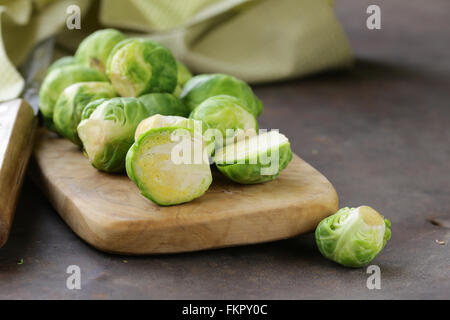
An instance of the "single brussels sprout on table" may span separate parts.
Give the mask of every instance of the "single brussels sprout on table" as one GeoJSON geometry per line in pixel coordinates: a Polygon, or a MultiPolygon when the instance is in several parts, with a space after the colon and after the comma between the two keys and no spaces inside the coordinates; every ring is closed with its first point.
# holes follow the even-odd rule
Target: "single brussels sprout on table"
{"type": "Polygon", "coordinates": [[[204,144],[202,135],[195,134],[193,130],[179,127],[164,127],[150,130],[140,136],[128,152],[126,159],[126,168],[129,178],[134,181],[144,196],[159,205],[166,206],[188,202],[203,195],[209,187],[212,181],[212,176],[208,160],[201,157],[200,161],[195,161],[195,146],[200,146],[203,154],[204,144]],[[181,154],[188,154],[192,155],[187,159],[182,160],[181,154]],[[191,150],[194,146],[194,152],[185,152],[183,145],[191,150]],[[178,139],[173,139],[176,137],[184,139],[184,144],[178,139]],[[179,160],[175,156],[180,156],[179,160]]]}
{"type": "Polygon", "coordinates": [[[39,97],[40,110],[42,114],[45,125],[54,131],[53,116],[54,108],[59,97],[63,90],[69,86],[76,83],[81,82],[102,81],[107,82],[107,79],[104,74],[97,70],[80,65],[70,65],[55,69],[46,76],[40,88],[39,97]]]}
{"type": "Polygon", "coordinates": [[[48,74],[52,71],[59,68],[66,66],[73,65],[77,65],[80,63],[72,56],[66,56],[61,58],[60,58],[53,62],[47,70],[46,74],[48,74]]]}
{"type": "Polygon", "coordinates": [[[173,93],[177,84],[177,66],[176,61],[171,52],[164,46],[152,40],[133,38],[118,43],[113,49],[107,60],[107,74],[117,92],[122,96],[129,97],[137,97],[146,93],[159,92],[173,93]]]}
{"type": "Polygon", "coordinates": [[[270,131],[244,138],[236,142],[216,151],[214,158],[217,168],[227,177],[235,182],[243,184],[253,184],[271,181],[277,178],[281,172],[287,167],[293,156],[288,139],[282,134],[276,131],[270,131]]]}
{"type": "Polygon", "coordinates": [[[320,222],[315,232],[316,243],[323,256],[340,264],[349,267],[361,267],[370,263],[382,250],[391,236],[390,221],[386,219],[376,211],[370,207],[366,206],[361,206],[357,208],[343,208],[333,215],[326,218],[320,222]]]}
{"type": "Polygon", "coordinates": [[[158,114],[165,115],[170,115],[186,117],[188,116],[190,112],[188,108],[184,105],[180,99],[169,93],[151,93],[140,96],[139,99],[149,111],[150,115],[158,114]]]}
{"type": "Polygon", "coordinates": [[[261,102],[254,94],[248,84],[241,80],[232,76],[223,74],[204,74],[193,77],[186,83],[180,96],[183,101],[190,109],[192,111],[204,101],[211,97],[219,95],[229,95],[241,99],[245,108],[257,118],[263,111],[263,106],[261,102]]]}
{"type": "Polygon", "coordinates": [[[56,129],[58,133],[67,138],[74,143],[81,146],[81,142],[78,136],[77,127],[81,120],[81,116],[84,109],[90,102],[102,98],[112,98],[118,96],[109,82],[81,82],[69,86],[62,92],[58,99],[54,110],[53,121],[56,129]]]}
{"type": "Polygon", "coordinates": [[[106,65],[108,57],[115,45],[126,39],[125,35],[119,31],[114,29],[103,29],[93,33],[84,39],[80,44],[75,54],[75,57],[78,62],[82,64],[99,70],[104,73],[106,72],[106,65]]]}
{"type": "Polygon", "coordinates": [[[221,136],[220,139],[215,133],[216,147],[219,148],[234,141],[236,134],[243,130],[252,130],[256,132],[258,129],[258,124],[254,115],[249,112],[244,108],[242,100],[236,98],[231,96],[224,95],[220,95],[209,98],[203,102],[190,114],[190,118],[202,121],[205,126],[210,129],[214,129],[218,130],[221,136]]]}
{"type": "Polygon", "coordinates": [[[193,76],[191,72],[189,71],[185,65],[178,61],[177,62],[177,85],[173,93],[175,96],[179,97],[185,85],[193,76]]]}
{"type": "Polygon", "coordinates": [[[148,116],[147,110],[137,98],[112,98],[98,105],[91,114],[88,119],[82,120],[78,126],[78,135],[82,142],[84,150],[92,165],[99,170],[109,172],[122,172],[125,168],[125,158],[128,150],[134,141],[134,133],[139,123],[148,116]]]}

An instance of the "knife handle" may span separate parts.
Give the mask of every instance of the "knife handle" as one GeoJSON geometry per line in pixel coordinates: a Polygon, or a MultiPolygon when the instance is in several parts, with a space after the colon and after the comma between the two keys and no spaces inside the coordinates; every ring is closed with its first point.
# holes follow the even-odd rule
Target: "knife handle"
{"type": "Polygon", "coordinates": [[[17,99],[4,103],[0,103],[0,248],[4,245],[8,238],[24,175],[26,168],[32,149],[35,131],[37,124],[37,119],[31,107],[22,99],[17,99]]]}

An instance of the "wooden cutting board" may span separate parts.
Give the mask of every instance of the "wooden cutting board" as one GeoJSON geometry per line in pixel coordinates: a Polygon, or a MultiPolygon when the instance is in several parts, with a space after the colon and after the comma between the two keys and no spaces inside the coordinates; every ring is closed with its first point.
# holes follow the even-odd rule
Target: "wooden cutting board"
{"type": "Polygon", "coordinates": [[[205,195],[189,203],[168,207],[159,207],[142,196],[135,184],[124,175],[102,173],[93,168],[76,145],[45,130],[39,130],[34,152],[33,172],[52,204],[72,230],[88,243],[100,250],[114,253],[137,254],[173,253],[256,243],[288,238],[303,233],[312,231],[322,219],[337,211],[338,207],[338,198],[334,188],[326,178],[299,157],[295,156],[289,165],[275,181],[257,185],[244,186],[228,181],[218,171],[213,170],[213,184],[205,195]]]}

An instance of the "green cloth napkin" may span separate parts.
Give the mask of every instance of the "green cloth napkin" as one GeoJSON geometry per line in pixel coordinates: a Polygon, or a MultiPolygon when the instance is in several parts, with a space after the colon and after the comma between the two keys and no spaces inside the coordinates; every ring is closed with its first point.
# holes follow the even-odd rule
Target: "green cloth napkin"
{"type": "Polygon", "coordinates": [[[23,79],[14,67],[21,64],[35,44],[51,35],[57,34],[59,46],[74,51],[83,37],[97,28],[113,27],[125,30],[131,36],[149,37],[161,42],[170,48],[176,57],[185,63],[195,73],[223,72],[231,74],[251,83],[267,82],[303,76],[328,69],[346,67],[352,63],[351,51],[346,37],[333,12],[333,1],[329,0],[127,0],[77,0],[0,0],[0,101],[11,99],[20,95],[24,85],[23,79]],[[66,8],[71,4],[79,5],[83,14],[81,30],[67,30],[66,25],[66,8]]]}

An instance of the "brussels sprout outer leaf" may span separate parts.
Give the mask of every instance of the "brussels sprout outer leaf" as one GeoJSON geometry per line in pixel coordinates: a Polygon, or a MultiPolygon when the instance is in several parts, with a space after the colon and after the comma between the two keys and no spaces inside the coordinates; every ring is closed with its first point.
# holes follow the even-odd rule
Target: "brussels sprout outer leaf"
{"type": "Polygon", "coordinates": [[[39,97],[40,110],[42,114],[45,125],[51,129],[53,126],[53,111],[57,100],[64,89],[71,85],[79,82],[98,81],[107,81],[105,75],[95,69],[79,65],[69,65],[54,70],[49,73],[44,80],[40,88],[39,97]]]}
{"type": "Polygon", "coordinates": [[[190,133],[192,144],[196,138],[192,130],[178,127],[165,127],[161,128],[152,129],[141,135],[128,152],[126,159],[126,167],[127,173],[131,180],[135,182],[143,195],[157,204],[162,206],[173,205],[191,201],[199,197],[205,193],[209,187],[212,181],[212,177],[209,164],[206,162],[199,163],[177,164],[171,159],[171,154],[173,149],[178,142],[173,142],[171,137],[175,130],[182,129],[190,133]]]}
{"type": "Polygon", "coordinates": [[[184,105],[180,99],[171,94],[167,93],[151,93],[140,96],[139,99],[147,109],[150,115],[160,114],[170,116],[168,115],[187,117],[190,112],[188,108],[184,105]]]}
{"type": "Polygon", "coordinates": [[[318,226],[315,232],[316,243],[323,256],[340,264],[349,267],[361,267],[367,265],[379,254],[390,237],[390,224],[388,220],[383,218],[380,214],[371,208],[366,206],[362,206],[358,208],[343,208],[333,215],[321,221],[318,226]]]}
{"type": "Polygon", "coordinates": [[[108,57],[115,45],[126,39],[125,35],[119,31],[114,29],[102,29],[93,33],[84,39],[80,44],[76,52],[75,57],[81,64],[97,69],[105,74],[106,65],[108,57]]]}
{"type": "Polygon", "coordinates": [[[180,96],[183,101],[188,107],[192,111],[204,101],[211,97],[219,95],[229,95],[241,99],[244,103],[245,108],[257,118],[263,111],[263,106],[261,102],[254,94],[251,88],[243,81],[235,77],[223,74],[205,74],[196,76],[191,79],[186,83],[180,96]]]}
{"type": "Polygon", "coordinates": [[[101,98],[111,98],[117,96],[112,86],[106,82],[80,82],[72,85],[66,88],[61,94],[57,101],[53,115],[53,119],[57,132],[70,140],[74,143],[81,146],[81,142],[78,136],[77,129],[78,125],[81,120],[81,115],[85,107],[92,101],[101,98]]]}
{"type": "Polygon", "coordinates": [[[83,144],[84,149],[92,165],[99,170],[109,172],[119,172],[124,171],[126,153],[134,141],[134,135],[136,128],[141,121],[149,116],[146,109],[138,99],[134,98],[113,98],[104,102],[93,111],[89,118],[81,121],[78,127],[78,134],[83,144]]]}
{"type": "Polygon", "coordinates": [[[152,40],[135,38],[122,41],[115,46],[110,55],[107,62],[107,74],[116,90],[122,96],[129,96],[136,97],[146,93],[157,92],[173,93],[177,84],[177,66],[176,61],[172,54],[167,48],[152,40]]]}

